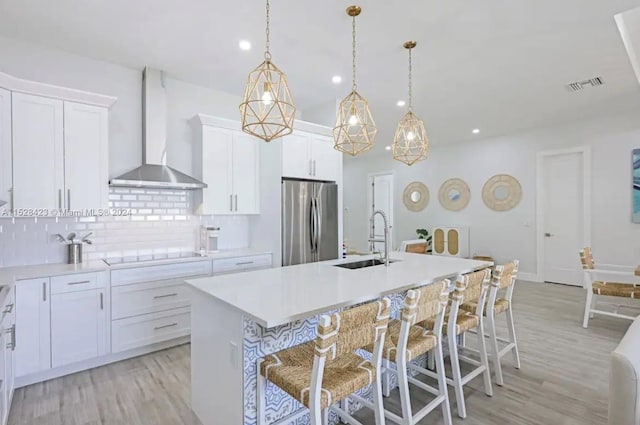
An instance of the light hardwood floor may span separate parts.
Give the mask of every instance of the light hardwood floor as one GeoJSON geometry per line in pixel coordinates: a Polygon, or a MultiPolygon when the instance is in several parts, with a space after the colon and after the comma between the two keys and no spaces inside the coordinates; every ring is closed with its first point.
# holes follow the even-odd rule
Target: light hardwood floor
{"type": "MultiPolygon", "coordinates": [[[[583,289],[556,285],[518,282],[515,292],[514,310],[522,362],[521,370],[512,369],[510,356],[504,359],[504,387],[494,386],[494,397],[488,397],[483,394],[481,379],[476,379],[466,387],[468,417],[464,420],[457,419],[454,401],[452,406],[455,423],[469,425],[587,425],[606,424],[608,384],[608,355],[622,337],[629,325],[627,321],[596,316],[587,330],[580,327],[585,295],[583,289]]],[[[171,349],[24,388],[16,392],[9,423],[14,425],[201,425],[189,407],[190,380],[189,345],[171,349]]],[[[421,424],[441,424],[438,411],[422,420],[421,424]]],[[[396,390],[387,401],[389,409],[398,410],[398,395],[396,390]]],[[[427,396],[412,387],[412,394],[415,398],[414,409],[421,406],[420,399],[427,396]]],[[[373,424],[373,415],[364,410],[357,416],[366,424],[373,424]]],[[[224,389],[224,383],[211,383],[211,396],[224,389]]],[[[206,424],[211,425],[236,425],[232,424],[206,424]]]]}

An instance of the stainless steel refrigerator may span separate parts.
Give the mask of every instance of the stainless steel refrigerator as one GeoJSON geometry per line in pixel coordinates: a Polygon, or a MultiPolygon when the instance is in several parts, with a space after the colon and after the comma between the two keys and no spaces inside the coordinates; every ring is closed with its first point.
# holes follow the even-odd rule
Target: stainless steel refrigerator
{"type": "Polygon", "coordinates": [[[338,228],[338,197],[337,184],[331,183],[282,179],[282,265],[286,266],[328,260],[337,259],[339,255],[338,228]]]}

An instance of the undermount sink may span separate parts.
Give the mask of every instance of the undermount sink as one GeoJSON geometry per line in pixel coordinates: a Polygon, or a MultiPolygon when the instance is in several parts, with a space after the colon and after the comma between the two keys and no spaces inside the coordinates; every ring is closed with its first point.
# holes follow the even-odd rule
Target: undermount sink
{"type": "MultiPolygon", "coordinates": [[[[339,267],[353,270],[363,268],[382,265],[386,263],[382,260],[378,259],[368,259],[370,260],[365,260],[354,262],[339,264],[335,265],[335,267],[339,267]]],[[[390,260],[389,263],[394,263],[394,260],[390,260]]]]}

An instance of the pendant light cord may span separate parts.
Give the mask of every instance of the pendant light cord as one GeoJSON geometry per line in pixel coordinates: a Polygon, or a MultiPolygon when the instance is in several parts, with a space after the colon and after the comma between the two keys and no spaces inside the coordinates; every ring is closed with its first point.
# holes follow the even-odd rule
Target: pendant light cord
{"type": "Polygon", "coordinates": [[[354,92],[357,90],[356,77],[356,18],[357,17],[353,16],[352,27],[352,89],[354,92]]]}
{"type": "Polygon", "coordinates": [[[269,0],[266,0],[266,46],[265,55],[264,53],[265,60],[269,61],[271,60],[270,47],[270,4],[269,0]]]}
{"type": "Polygon", "coordinates": [[[412,48],[409,49],[409,80],[408,84],[409,98],[409,112],[413,111],[412,110],[412,58],[412,48]]]}

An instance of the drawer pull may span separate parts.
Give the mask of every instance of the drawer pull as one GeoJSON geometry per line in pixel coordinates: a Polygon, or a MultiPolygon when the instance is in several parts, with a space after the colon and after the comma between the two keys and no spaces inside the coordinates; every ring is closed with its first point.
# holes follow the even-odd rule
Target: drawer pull
{"type": "Polygon", "coordinates": [[[237,266],[246,265],[254,264],[254,261],[248,261],[246,262],[242,262],[236,263],[237,266]]]}
{"type": "Polygon", "coordinates": [[[178,323],[172,323],[172,324],[160,326],[155,327],[154,329],[157,330],[173,327],[178,325],[178,323]]]}
{"type": "Polygon", "coordinates": [[[92,282],[88,280],[87,280],[86,281],[70,282],[69,281],[68,285],[73,285],[88,284],[92,282]]]}
{"type": "Polygon", "coordinates": [[[14,305],[15,304],[8,304],[3,312],[3,313],[7,314],[12,312],[14,305]]]}
{"type": "Polygon", "coordinates": [[[179,294],[175,293],[170,293],[172,294],[168,294],[162,295],[154,296],[154,299],[158,299],[170,297],[176,296],[179,294]]]}

